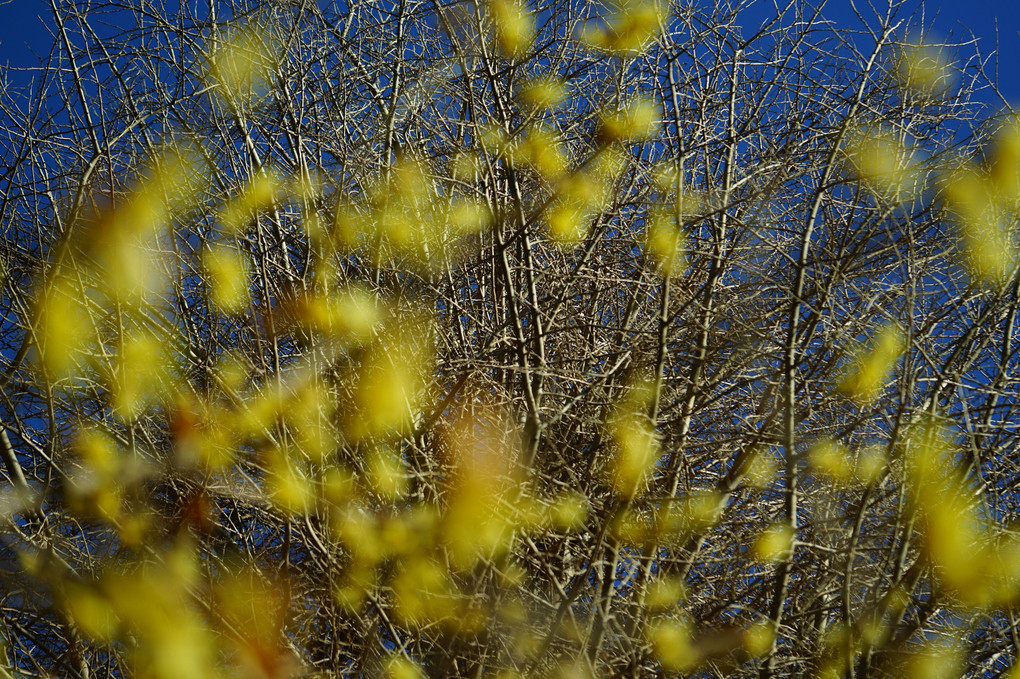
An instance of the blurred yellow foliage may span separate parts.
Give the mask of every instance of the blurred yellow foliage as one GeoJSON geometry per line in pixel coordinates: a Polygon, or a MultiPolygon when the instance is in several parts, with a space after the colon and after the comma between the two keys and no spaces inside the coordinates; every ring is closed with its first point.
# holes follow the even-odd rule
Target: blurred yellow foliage
{"type": "Polygon", "coordinates": [[[516,146],[514,150],[514,157],[517,162],[525,164],[547,179],[556,179],[567,169],[568,161],[561,142],[553,132],[546,128],[537,125],[529,128],[525,136],[516,146]]]}
{"type": "Polygon", "coordinates": [[[130,421],[174,391],[173,381],[173,371],[167,358],[174,353],[166,346],[170,340],[160,338],[149,332],[143,331],[128,335],[122,339],[115,367],[115,375],[112,380],[113,406],[124,421],[130,421]]]}
{"type": "Polygon", "coordinates": [[[902,330],[895,323],[889,323],[878,331],[867,348],[860,351],[851,363],[843,378],[837,384],[836,391],[846,395],[859,403],[866,404],[878,398],[883,390],[896,363],[904,351],[905,339],[902,330]]]}
{"type": "MultiPolygon", "coordinates": [[[[1008,191],[1003,195],[997,195],[996,184],[984,170],[965,163],[949,170],[942,181],[942,196],[945,208],[959,229],[966,261],[973,275],[979,279],[996,283],[1003,282],[1013,270],[1017,259],[1015,238],[1011,231],[1012,216],[1002,208],[1005,202],[1010,208],[1016,199],[1015,191],[1008,191]]],[[[1005,158],[996,173],[997,181],[1008,188],[1009,178],[1005,158]]]]}
{"type": "Polygon", "coordinates": [[[625,142],[642,140],[652,136],[659,127],[659,113],[662,107],[651,98],[643,97],[637,97],[621,110],[607,110],[602,113],[599,135],[604,142],[613,142],[618,141],[625,142]]]}
{"type": "Polygon", "coordinates": [[[649,382],[639,380],[633,383],[608,419],[606,425],[609,436],[613,443],[615,455],[611,466],[610,479],[614,492],[624,497],[632,498],[642,491],[648,475],[661,455],[660,442],[653,423],[648,416],[648,407],[654,397],[655,386],[649,382]]]}
{"type": "Polygon", "coordinates": [[[1016,585],[1011,579],[1011,569],[1002,569],[1003,557],[1015,551],[1010,541],[995,541],[980,499],[955,463],[956,452],[950,431],[936,418],[926,417],[913,424],[910,430],[906,461],[906,474],[911,494],[911,507],[919,520],[926,556],[934,567],[943,586],[967,604],[975,606],[998,605],[1013,598],[1016,585]]]}
{"type": "Polygon", "coordinates": [[[74,622],[83,632],[91,638],[102,642],[108,642],[112,640],[117,632],[119,621],[109,601],[99,592],[94,588],[79,582],[68,581],[63,584],[63,605],[74,622]]]}
{"type": "Polygon", "coordinates": [[[358,441],[394,433],[408,433],[427,396],[427,382],[434,360],[429,327],[423,320],[405,317],[400,324],[386,329],[375,344],[370,347],[353,385],[352,407],[348,415],[345,430],[351,440],[358,441]]]}
{"type": "Polygon", "coordinates": [[[878,481],[887,468],[888,460],[883,448],[879,446],[869,446],[862,451],[858,456],[854,471],[855,476],[859,482],[868,485],[872,484],[878,481]]]}
{"type": "Polygon", "coordinates": [[[286,514],[291,515],[295,514],[302,515],[306,514],[311,510],[314,497],[314,492],[311,481],[303,472],[295,461],[291,460],[287,454],[281,451],[273,451],[269,456],[265,481],[266,493],[275,507],[286,514]]]}
{"type": "Polygon", "coordinates": [[[247,256],[235,248],[220,244],[213,244],[206,250],[203,262],[208,277],[210,290],[210,300],[213,306],[222,313],[233,314],[244,312],[249,303],[249,268],[247,256]]]}
{"type": "Polygon", "coordinates": [[[682,228],[681,217],[676,210],[668,206],[664,206],[649,216],[649,222],[647,234],[647,250],[654,260],[662,274],[667,277],[682,273],[686,268],[686,238],[682,228]]]}
{"type": "Polygon", "coordinates": [[[582,528],[588,515],[590,507],[587,497],[576,493],[567,493],[556,499],[551,508],[551,524],[555,529],[563,531],[574,531],[582,528]]]}
{"type": "Polygon", "coordinates": [[[923,168],[903,139],[891,130],[880,128],[867,130],[859,130],[849,135],[844,150],[851,162],[857,175],[862,179],[880,196],[895,203],[909,201],[918,196],[922,188],[922,172],[923,168]]]}
{"type": "Polygon", "coordinates": [[[1007,214],[1016,214],[1020,207],[1020,120],[1013,118],[1007,121],[995,136],[993,151],[989,167],[989,181],[993,195],[1007,214]]]}
{"type": "MultiPolygon", "coordinates": [[[[325,183],[303,168],[296,179],[256,170],[221,207],[214,230],[197,252],[212,311],[235,317],[213,319],[257,336],[257,349],[199,356],[178,331],[179,319],[156,303],[169,292],[162,242],[176,219],[200,202],[206,187],[192,148],[168,145],[117,205],[82,223],[70,257],[42,284],[35,312],[39,366],[52,382],[93,369],[99,401],[119,428],[83,427],[72,444],[81,468],[66,479],[67,506],[76,521],[95,521],[120,539],[126,567],[87,577],[58,573],[54,600],[82,633],[98,642],[124,646],[139,677],[287,677],[305,672],[285,642],[291,606],[289,539],[295,529],[317,541],[340,619],[378,616],[397,645],[404,631],[437,629],[458,643],[497,621],[508,626],[506,650],[516,661],[534,658],[551,644],[580,645],[586,632],[566,604],[547,639],[539,631],[528,587],[533,567],[514,549],[543,534],[563,550],[574,549],[575,533],[644,548],[678,550],[717,525],[733,496],[726,490],[699,490],[693,483],[664,500],[644,492],[665,452],[656,416],[661,381],[632,379],[604,413],[606,506],[621,508],[610,516],[567,480],[543,487],[522,459],[525,416],[501,401],[497,388],[454,390],[439,409],[434,396],[462,364],[440,361],[434,311],[409,308],[399,285],[432,287],[465,243],[493,224],[493,210],[475,191],[509,169],[526,170],[549,197],[535,205],[553,243],[571,247],[585,240],[620,184],[639,173],[631,144],[656,135],[662,105],[636,94],[625,107],[601,111],[591,157],[571,157],[582,146],[557,128],[555,108],[569,96],[567,84],[553,76],[530,80],[516,93],[525,110],[522,123],[477,123],[475,148],[438,160],[399,151],[362,175],[353,195],[336,195],[332,224],[323,225],[325,183]],[[191,540],[216,525],[210,518],[242,496],[286,526],[280,572],[270,577],[254,568],[252,555],[198,555],[191,540]],[[300,211],[312,273],[264,300],[249,279],[263,264],[248,227],[264,212],[300,211]],[[372,287],[343,277],[344,256],[371,273],[372,287]],[[262,345],[286,343],[294,339],[270,369],[262,345]],[[147,418],[166,420],[166,442],[150,435],[147,418]],[[154,497],[172,507],[162,522],[146,509],[154,497]]],[[[978,492],[956,466],[958,453],[945,426],[919,418],[904,449],[865,448],[857,458],[841,443],[822,439],[806,455],[813,472],[840,487],[903,475],[925,558],[941,587],[970,607],[1012,604],[1020,597],[1020,539],[994,531],[978,492]]],[[[1020,205],[1020,125],[1003,126],[988,168],[964,163],[944,176],[944,206],[959,224],[971,269],[981,278],[1002,281],[1016,261],[1010,222],[1020,205]]],[[[651,193],[662,197],[647,215],[644,252],[664,277],[687,270],[687,228],[709,212],[709,193],[685,190],[683,168],[671,160],[654,167],[651,193]]],[[[642,632],[666,672],[689,673],[716,655],[679,609],[688,595],[684,577],[649,570],[645,604],[652,616],[642,632]]],[[[230,32],[209,54],[209,77],[235,106],[273,85],[281,45],[272,27],[251,26],[230,32]]],[[[903,138],[884,129],[852,133],[844,149],[857,177],[898,203],[918,195],[920,164],[903,138]]],[[[584,33],[591,45],[628,58],[656,39],[670,15],[662,2],[623,1],[613,4],[601,27],[584,33]]],[[[905,347],[903,330],[889,322],[854,356],[835,390],[862,405],[880,397],[905,347]]],[[[522,0],[491,0],[485,5],[503,56],[524,57],[536,38],[535,15],[522,0]]],[[[915,91],[931,91],[948,77],[937,53],[904,50],[900,78],[915,91]]],[[[764,658],[777,647],[774,623],[759,622],[725,632],[726,649],[764,658]]],[[[788,522],[767,525],[747,555],[766,564],[790,558],[797,532],[788,522]]],[[[932,647],[908,657],[907,676],[936,676],[959,664],[957,651],[932,647]]],[[[749,451],[742,480],[767,490],[781,473],[776,455],[765,449],[749,451]]],[[[425,676],[417,658],[386,645],[380,673],[396,679],[425,676]]],[[[879,637],[882,629],[832,627],[827,648],[879,637]]],[[[590,664],[568,662],[552,670],[558,676],[594,676],[590,664]]],[[[46,577],[45,558],[26,552],[22,560],[46,577]]],[[[562,581],[589,579],[595,556],[562,581]]],[[[843,672],[847,658],[826,658],[821,671],[843,672]]],[[[892,610],[908,605],[906,592],[890,597],[892,610]]]]}
{"type": "Polygon", "coordinates": [[[753,546],[752,551],[755,558],[765,562],[774,562],[789,558],[794,542],[794,531],[790,524],[774,524],[769,527],[758,537],[753,546]]]}
{"type": "Polygon", "coordinates": [[[407,481],[403,463],[398,452],[387,446],[381,445],[373,448],[366,458],[366,472],[369,484],[374,491],[383,498],[390,501],[396,501],[405,494],[407,487],[407,481]]]}
{"type": "Polygon", "coordinates": [[[745,650],[753,657],[762,657],[770,652],[775,642],[776,637],[773,624],[763,622],[751,625],[744,631],[743,636],[742,644],[745,650]]]}
{"type": "Polygon", "coordinates": [[[298,300],[294,306],[294,315],[298,323],[309,330],[313,330],[330,338],[334,338],[347,345],[359,346],[368,343],[384,317],[384,307],[377,296],[364,286],[351,285],[342,289],[321,295],[308,295],[298,300]]]}
{"type": "Polygon", "coordinates": [[[79,370],[82,366],[83,353],[95,339],[95,327],[87,309],[88,299],[70,275],[58,275],[45,287],[40,302],[36,329],[41,365],[49,379],[59,379],[79,370]]]}
{"type": "MultiPolygon", "coordinates": [[[[257,172],[245,187],[224,206],[220,214],[220,220],[226,231],[232,235],[238,235],[244,231],[259,212],[273,207],[283,197],[283,180],[274,172],[270,170],[257,172]]],[[[306,186],[301,186],[306,190],[311,190],[306,186]]]]}
{"type": "Polygon", "coordinates": [[[952,73],[951,65],[947,59],[942,48],[934,45],[928,45],[922,42],[904,45],[901,51],[897,72],[901,85],[917,94],[932,94],[949,86],[952,73]]]}
{"type": "Polygon", "coordinates": [[[403,656],[393,655],[385,662],[385,675],[386,679],[423,679],[424,675],[419,667],[403,656]]]}
{"type": "Polygon", "coordinates": [[[839,485],[850,482],[853,478],[853,469],[850,458],[850,453],[843,444],[829,440],[819,442],[812,446],[808,453],[808,459],[812,467],[819,473],[824,475],[839,485]]]}
{"type": "Polygon", "coordinates": [[[270,86],[281,47],[275,35],[269,26],[253,24],[234,29],[208,53],[208,75],[213,82],[220,87],[223,95],[229,100],[243,102],[259,94],[270,86]]]}
{"type": "Polygon", "coordinates": [[[750,454],[750,458],[746,466],[745,479],[747,484],[756,488],[766,488],[774,482],[779,472],[779,462],[770,450],[763,448],[754,451],[750,454]]]}
{"type": "Polygon", "coordinates": [[[655,0],[615,0],[608,5],[608,11],[599,25],[587,27],[582,36],[591,46],[611,52],[625,54],[643,51],[649,44],[660,35],[669,16],[669,4],[655,0]]]}
{"type": "MultiPolygon", "coordinates": [[[[341,252],[368,252],[375,262],[428,271],[437,270],[457,256],[464,239],[480,232],[490,225],[491,219],[487,206],[469,196],[442,196],[429,166],[422,160],[408,155],[400,158],[380,177],[368,187],[363,197],[356,200],[342,199],[336,208],[330,245],[341,252]]],[[[477,158],[463,154],[453,159],[453,169],[463,181],[470,181],[479,170],[477,158]]],[[[499,154],[512,149],[512,144],[500,142],[499,154]]]]}
{"type": "Polygon", "coordinates": [[[509,509],[524,498],[515,498],[520,473],[516,466],[519,453],[514,428],[500,409],[495,408],[476,420],[461,412],[452,422],[445,436],[451,468],[451,485],[447,504],[442,521],[442,538],[449,552],[452,565],[456,568],[467,569],[483,558],[491,558],[510,549],[510,537],[513,533],[515,516],[509,509]]]}
{"type": "Polygon", "coordinates": [[[549,234],[555,243],[568,247],[577,245],[588,235],[593,215],[605,206],[605,186],[601,180],[590,172],[578,171],[561,178],[556,185],[556,198],[546,210],[545,217],[549,230],[549,234]]]}
{"type": "Polygon", "coordinates": [[[645,600],[645,604],[650,611],[662,611],[678,605],[686,596],[686,588],[683,580],[676,577],[669,577],[662,579],[657,579],[649,585],[645,600]]]}
{"type": "Polygon", "coordinates": [[[684,622],[676,620],[664,620],[654,624],[649,628],[648,637],[654,651],[664,669],[670,672],[686,673],[694,669],[701,663],[702,658],[692,639],[692,631],[690,625],[684,622]]]}
{"type": "Polygon", "coordinates": [[[494,24],[496,38],[501,49],[504,54],[511,57],[520,57],[529,49],[535,38],[535,23],[533,15],[523,0],[488,0],[488,10],[494,24]]]}
{"type": "Polygon", "coordinates": [[[908,679],[955,679],[961,676],[964,666],[963,650],[947,643],[943,642],[932,641],[925,644],[920,650],[910,653],[905,660],[904,665],[905,672],[904,676],[908,679]]]}
{"type": "Polygon", "coordinates": [[[563,81],[553,77],[545,77],[533,80],[522,87],[518,94],[522,102],[535,109],[550,109],[559,106],[568,96],[567,87],[563,81]]]}

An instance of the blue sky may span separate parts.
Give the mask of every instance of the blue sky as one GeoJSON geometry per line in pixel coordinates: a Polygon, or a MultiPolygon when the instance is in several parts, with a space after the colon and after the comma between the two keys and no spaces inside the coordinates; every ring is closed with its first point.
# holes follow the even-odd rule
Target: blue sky
{"type": "MultiPolygon", "coordinates": [[[[1013,105],[1020,105],[1020,0],[944,0],[925,4],[925,17],[933,20],[936,34],[943,37],[963,38],[965,26],[970,28],[979,39],[979,44],[983,52],[989,53],[995,49],[998,34],[999,60],[998,72],[1003,92],[1013,105]]],[[[44,57],[51,43],[49,25],[52,21],[48,0],[0,0],[0,68],[26,66],[38,63],[33,52],[44,57]]],[[[829,0],[824,13],[835,21],[853,25],[857,23],[851,8],[851,0],[829,0]]],[[[757,0],[763,11],[772,6],[774,0],[757,0]]],[[[868,12],[868,0],[855,0],[858,8],[868,12]]],[[[873,5],[885,7],[885,0],[871,0],[873,5]]],[[[916,8],[920,3],[916,0],[910,0],[909,5],[916,8]]]]}

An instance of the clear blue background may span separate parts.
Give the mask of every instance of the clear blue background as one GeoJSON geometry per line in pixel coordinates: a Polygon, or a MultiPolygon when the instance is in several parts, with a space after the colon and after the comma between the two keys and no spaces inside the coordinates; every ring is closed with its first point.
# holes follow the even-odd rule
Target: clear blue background
{"type": "MultiPolygon", "coordinates": [[[[995,51],[998,36],[998,75],[1002,92],[1015,107],[1020,103],[1020,0],[945,0],[925,3],[925,21],[933,24],[936,37],[963,39],[967,34],[964,27],[971,29],[979,40],[979,46],[984,55],[995,51]]],[[[38,65],[37,55],[44,58],[52,42],[50,31],[52,16],[48,0],[10,0],[5,4],[0,0],[0,69],[38,65]]],[[[850,0],[831,0],[826,4],[824,15],[841,25],[859,28],[860,24],[851,10],[850,0]]],[[[749,20],[758,9],[764,14],[771,8],[774,0],[757,0],[757,4],[747,16],[749,20]]],[[[25,84],[25,75],[11,69],[7,74],[15,84],[25,84]]],[[[857,7],[864,13],[869,13],[868,0],[856,0],[857,7]]],[[[909,0],[907,10],[915,9],[922,4],[918,0],[909,0]]],[[[870,0],[874,5],[884,8],[885,0],[870,0]]],[[[994,74],[994,64],[989,64],[989,72],[994,74]]]]}

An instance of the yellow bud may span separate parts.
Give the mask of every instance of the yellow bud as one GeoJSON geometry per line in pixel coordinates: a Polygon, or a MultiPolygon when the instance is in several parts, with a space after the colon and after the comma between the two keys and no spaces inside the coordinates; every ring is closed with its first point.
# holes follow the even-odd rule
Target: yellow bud
{"type": "Polygon", "coordinates": [[[942,198],[946,210],[955,223],[959,231],[967,264],[973,275],[980,279],[993,282],[1000,282],[1014,269],[1017,259],[1017,247],[1011,231],[1012,220],[997,204],[993,183],[985,173],[967,165],[949,172],[942,180],[942,198]]]}
{"type": "Polygon", "coordinates": [[[962,675],[964,657],[960,649],[943,643],[929,642],[919,651],[908,655],[905,667],[906,671],[905,679],[956,679],[962,675]]]}
{"type": "Polygon", "coordinates": [[[519,93],[520,99],[528,106],[538,109],[550,109],[559,106],[567,97],[567,89],[565,84],[557,78],[545,77],[533,81],[524,86],[519,93]]]}
{"type": "Polygon", "coordinates": [[[123,495],[116,479],[84,475],[74,480],[70,485],[68,491],[68,503],[72,511],[79,514],[101,518],[110,521],[116,520],[120,514],[123,501],[123,495]]]}
{"type": "Polygon", "coordinates": [[[472,235],[485,229],[491,222],[491,216],[486,206],[480,202],[467,200],[457,200],[452,203],[447,212],[447,219],[453,236],[472,235]]]}
{"type": "Polygon", "coordinates": [[[194,205],[200,193],[209,184],[209,177],[200,170],[200,153],[193,145],[186,143],[175,143],[164,146],[152,163],[149,180],[145,181],[140,188],[153,196],[155,200],[166,202],[165,209],[168,213],[173,210],[188,210],[194,205]]]}
{"type": "Polygon", "coordinates": [[[314,494],[310,481],[288,461],[282,453],[275,453],[271,461],[266,480],[267,492],[273,504],[286,514],[306,514],[311,510],[314,500],[314,494]]]}
{"type": "Polygon", "coordinates": [[[857,356],[844,376],[837,385],[836,390],[861,403],[870,403],[878,397],[883,389],[895,364],[903,353],[904,347],[903,333],[896,324],[890,323],[877,333],[866,351],[857,356]]]}
{"type": "Polygon", "coordinates": [[[426,557],[406,560],[403,570],[393,579],[394,611],[398,618],[406,624],[414,626],[420,626],[452,616],[455,612],[454,588],[446,569],[433,560],[426,557]]]}
{"type": "Polygon", "coordinates": [[[329,469],[322,475],[321,482],[324,497],[327,501],[335,505],[343,505],[354,496],[356,485],[355,476],[348,470],[334,467],[329,469]]]}
{"type": "Polygon", "coordinates": [[[559,530],[566,531],[578,530],[583,526],[588,514],[589,506],[587,497],[579,493],[567,493],[556,499],[551,511],[553,527],[559,530]]]}
{"type": "Polygon", "coordinates": [[[654,383],[639,378],[630,385],[617,407],[607,420],[607,431],[614,445],[616,455],[612,465],[612,485],[617,493],[631,498],[643,487],[646,476],[660,456],[660,445],[654,424],[647,416],[648,405],[655,396],[654,383]]]}
{"type": "Polygon", "coordinates": [[[564,199],[587,207],[593,211],[600,211],[608,204],[610,188],[603,179],[593,172],[576,172],[561,180],[558,184],[559,195],[564,199]]]}
{"type": "Polygon", "coordinates": [[[423,679],[424,675],[419,667],[403,656],[393,655],[385,662],[385,671],[384,675],[386,679],[423,679]]]}
{"type": "Polygon", "coordinates": [[[591,215],[583,206],[570,202],[556,201],[546,212],[545,216],[550,236],[555,243],[566,246],[574,246],[581,242],[587,235],[590,228],[591,215]]]}
{"type": "Polygon", "coordinates": [[[355,507],[351,506],[339,516],[335,528],[337,538],[349,549],[357,562],[366,567],[374,565],[385,556],[385,546],[381,541],[376,519],[355,507]]]}
{"type": "Polygon", "coordinates": [[[206,251],[203,263],[209,277],[210,299],[213,306],[222,313],[231,314],[241,313],[246,309],[249,302],[249,277],[247,257],[235,249],[224,245],[213,245],[206,251]]]}
{"type": "Polygon", "coordinates": [[[220,216],[221,221],[228,232],[235,235],[244,230],[260,210],[268,209],[279,201],[283,182],[275,172],[268,171],[255,174],[245,188],[232,200],[225,206],[220,216]]]}
{"type": "Polygon", "coordinates": [[[419,549],[423,549],[423,536],[416,531],[416,527],[405,516],[399,515],[385,520],[380,529],[380,541],[387,553],[396,555],[405,554],[412,554],[419,549]]]}
{"type": "Polygon", "coordinates": [[[113,639],[118,626],[118,620],[111,605],[101,593],[88,585],[76,583],[72,581],[66,581],[63,586],[63,603],[70,617],[78,628],[91,638],[100,642],[107,642],[113,639]]]}
{"type": "Polygon", "coordinates": [[[918,94],[930,94],[946,88],[949,84],[951,75],[951,66],[940,48],[919,43],[903,47],[898,66],[898,76],[902,85],[918,94]]]}
{"type": "Polygon", "coordinates": [[[409,430],[425,396],[425,378],[432,361],[430,349],[420,340],[427,338],[413,338],[408,328],[385,336],[382,342],[373,348],[358,374],[353,396],[354,407],[348,419],[347,432],[355,441],[390,432],[409,430]]]}
{"type": "Polygon", "coordinates": [[[276,60],[281,51],[278,42],[268,27],[250,26],[236,31],[230,35],[215,49],[209,54],[209,75],[214,82],[221,87],[221,91],[224,96],[241,100],[247,99],[267,88],[270,83],[276,60]]]}
{"type": "Polygon", "coordinates": [[[775,632],[772,624],[768,623],[757,623],[750,626],[744,631],[743,638],[743,646],[746,651],[754,657],[762,657],[770,652],[775,640],[775,632]]]}
{"type": "Polygon", "coordinates": [[[989,179],[994,197],[1005,209],[1014,213],[1020,208],[1020,120],[1013,120],[997,133],[992,161],[989,168],[989,179]]]}
{"type": "Polygon", "coordinates": [[[693,643],[690,626],[684,622],[676,621],[662,621],[650,627],[648,635],[654,651],[662,664],[663,668],[671,672],[687,672],[698,666],[702,662],[701,654],[693,643]]]}
{"type": "MultiPolygon", "coordinates": [[[[392,178],[392,185],[386,186],[383,190],[396,192],[396,196],[409,205],[420,207],[434,195],[434,188],[429,170],[423,162],[412,156],[400,158],[393,167],[392,178]]],[[[393,196],[387,195],[381,199],[386,201],[393,196]]]]}
{"type": "Polygon", "coordinates": [[[113,387],[114,392],[113,405],[120,417],[126,421],[132,421],[147,408],[155,404],[158,399],[169,392],[170,373],[164,343],[150,333],[143,332],[129,335],[122,341],[116,367],[113,387]]]}
{"type": "Polygon", "coordinates": [[[602,114],[599,135],[604,142],[623,141],[632,141],[650,138],[659,128],[658,116],[660,107],[654,100],[646,98],[637,98],[623,111],[607,111],[602,114]]]}
{"type": "Polygon", "coordinates": [[[332,238],[334,246],[343,252],[353,251],[362,246],[370,232],[370,226],[368,220],[355,206],[343,204],[337,206],[334,216],[332,238]]]}
{"type": "Polygon", "coordinates": [[[808,454],[808,458],[811,465],[816,471],[838,483],[846,483],[852,479],[853,472],[849,460],[849,452],[845,446],[830,440],[825,440],[813,445],[808,454]]]}
{"type": "Polygon", "coordinates": [[[656,212],[650,216],[646,244],[647,250],[664,276],[670,276],[683,272],[686,268],[686,238],[679,224],[678,214],[674,211],[667,208],[656,212]]]}
{"type": "Polygon", "coordinates": [[[954,590],[966,601],[980,605],[985,603],[990,593],[991,580],[985,577],[989,563],[985,528],[974,502],[965,495],[963,489],[952,488],[944,491],[937,497],[925,497],[920,500],[925,529],[924,542],[928,556],[934,564],[943,583],[954,590]]]}
{"type": "Polygon", "coordinates": [[[135,510],[131,513],[118,517],[117,529],[121,539],[126,546],[137,547],[141,545],[146,535],[152,526],[152,518],[147,514],[135,510]]]}
{"type": "Polygon", "coordinates": [[[719,520],[724,504],[724,497],[717,492],[701,491],[693,494],[688,498],[686,507],[687,517],[691,527],[697,530],[703,530],[716,524],[719,520]]]}
{"type": "Polygon", "coordinates": [[[554,133],[547,129],[540,126],[531,127],[526,136],[516,147],[514,153],[515,161],[527,164],[544,177],[552,179],[561,175],[567,167],[568,159],[560,141],[554,133]]]}
{"type": "Polygon", "coordinates": [[[397,451],[384,446],[379,446],[370,452],[366,461],[366,470],[370,486],[378,495],[387,500],[394,501],[403,496],[407,489],[407,479],[403,463],[397,451]]]}
{"type": "Polygon", "coordinates": [[[865,181],[874,191],[896,203],[911,199],[917,195],[921,187],[920,166],[913,154],[893,132],[883,129],[869,131],[860,131],[850,136],[845,149],[858,177],[865,181]]]}
{"type": "Polygon", "coordinates": [[[658,611],[667,609],[677,605],[680,601],[686,597],[686,588],[683,580],[678,577],[671,577],[654,581],[649,586],[645,601],[649,609],[653,611],[658,611]]]}
{"type": "Polygon", "coordinates": [[[871,446],[862,451],[856,463],[854,473],[857,479],[862,483],[868,485],[877,482],[886,468],[888,461],[884,451],[881,446],[871,446]]]}
{"type": "Polygon", "coordinates": [[[113,441],[110,437],[96,429],[81,430],[77,435],[75,442],[74,449],[91,471],[101,475],[109,476],[115,473],[120,467],[120,457],[113,441]]]}
{"type": "Polygon", "coordinates": [[[773,562],[788,558],[793,547],[794,533],[792,527],[787,524],[774,524],[761,534],[755,543],[752,550],[755,558],[767,562],[773,562]]]}
{"type": "Polygon", "coordinates": [[[535,36],[535,23],[532,14],[522,0],[490,0],[488,4],[489,13],[495,25],[496,36],[500,47],[504,54],[513,57],[521,56],[530,48],[535,36]]]}
{"type": "Polygon", "coordinates": [[[745,478],[748,485],[757,488],[765,488],[769,486],[774,482],[779,471],[779,465],[774,455],[768,449],[760,449],[752,453],[746,467],[745,478]]]}
{"type": "MultiPolygon", "coordinates": [[[[206,469],[212,471],[223,470],[235,461],[235,449],[236,443],[231,432],[223,426],[210,425],[203,432],[203,436],[198,440],[197,461],[206,469]]],[[[216,419],[212,417],[211,422],[215,423],[216,419]]]]}
{"type": "Polygon", "coordinates": [[[615,0],[611,5],[612,9],[601,26],[587,28],[582,36],[591,46],[614,52],[641,52],[660,34],[668,18],[669,3],[652,0],[615,0]]]}
{"type": "Polygon", "coordinates": [[[58,276],[45,288],[40,306],[37,329],[39,359],[49,379],[57,379],[68,376],[81,365],[82,353],[95,336],[95,328],[86,309],[88,299],[70,276],[58,276]]]}
{"type": "Polygon", "coordinates": [[[613,472],[613,485],[616,492],[621,495],[630,497],[640,491],[644,484],[647,475],[660,456],[659,440],[652,424],[646,417],[636,414],[614,417],[609,424],[610,432],[616,448],[616,457],[613,472]]]}

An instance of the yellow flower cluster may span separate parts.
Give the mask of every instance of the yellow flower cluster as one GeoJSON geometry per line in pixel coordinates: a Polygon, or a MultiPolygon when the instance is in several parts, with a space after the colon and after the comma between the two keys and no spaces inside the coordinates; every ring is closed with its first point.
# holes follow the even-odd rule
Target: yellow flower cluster
{"type": "Polygon", "coordinates": [[[411,156],[399,160],[377,181],[370,186],[364,197],[345,201],[336,210],[333,228],[326,250],[353,253],[365,253],[372,261],[427,271],[439,269],[458,253],[458,245],[465,237],[479,232],[489,225],[491,216],[485,204],[467,196],[441,195],[427,166],[411,156]]]}
{"type": "Polygon", "coordinates": [[[855,174],[865,181],[878,196],[895,204],[911,201],[919,196],[923,189],[923,165],[917,160],[906,139],[890,130],[881,128],[855,131],[849,135],[844,147],[844,151],[852,164],[855,174]]]}
{"type": "Polygon", "coordinates": [[[896,324],[888,324],[879,330],[869,346],[865,349],[858,351],[836,388],[837,392],[845,395],[861,403],[869,403],[875,400],[886,386],[889,376],[904,350],[905,342],[902,330],[896,324]]]}
{"type": "Polygon", "coordinates": [[[1014,227],[1020,203],[1020,186],[1017,179],[1018,157],[1016,124],[1005,128],[996,141],[995,151],[989,166],[983,167],[964,161],[943,173],[941,196],[945,210],[958,228],[962,248],[971,271],[976,278],[993,283],[1002,283],[1010,277],[1017,265],[1017,247],[1014,227]]]}
{"type": "Polygon", "coordinates": [[[987,608],[1013,605],[1020,594],[1020,542],[1012,532],[999,533],[989,521],[988,511],[974,485],[956,461],[959,456],[948,428],[939,419],[925,418],[913,425],[905,451],[906,481],[910,489],[911,507],[920,525],[926,557],[936,571],[940,585],[966,605],[987,608]]]}
{"type": "Polygon", "coordinates": [[[614,53],[625,55],[641,52],[660,35],[669,16],[669,3],[652,0],[616,0],[608,4],[608,11],[598,24],[587,27],[582,36],[592,46],[614,53]]]}

